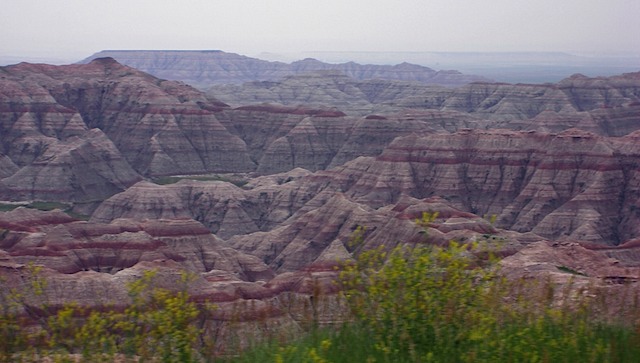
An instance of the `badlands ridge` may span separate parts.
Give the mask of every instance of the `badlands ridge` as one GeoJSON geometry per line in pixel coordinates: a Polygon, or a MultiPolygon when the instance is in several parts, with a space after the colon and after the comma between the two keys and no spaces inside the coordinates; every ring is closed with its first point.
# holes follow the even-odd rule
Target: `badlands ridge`
{"type": "Polygon", "coordinates": [[[0,68],[0,198],[6,211],[0,213],[0,272],[10,284],[24,280],[28,264],[45,265],[49,282],[47,295],[53,305],[76,301],[89,306],[127,303],[126,284],[147,269],[156,267],[169,285],[183,268],[199,274],[192,291],[195,297],[222,305],[216,319],[226,320],[225,304],[251,300],[278,322],[294,324],[297,318],[286,306],[284,296],[308,297],[315,282],[332,292],[336,265],[363,249],[407,243],[446,244],[450,239],[493,241],[504,257],[505,271],[562,274],[552,267],[563,266],[595,277],[637,280],[640,257],[640,72],[598,79],[576,74],[556,84],[497,84],[467,76],[468,85],[459,73],[432,73],[432,79],[456,76],[456,88],[446,88],[416,79],[375,79],[380,69],[350,73],[339,67],[289,75],[282,79],[221,86],[208,82],[205,92],[178,81],[163,80],[109,58],[96,58],[88,63],[63,66],[24,63],[0,68]],[[439,212],[438,217],[425,232],[413,222],[425,212],[439,212]],[[23,206],[36,201],[56,202],[67,210],[41,211],[23,206]],[[348,242],[358,226],[366,226],[362,244],[355,247],[348,242]]]}

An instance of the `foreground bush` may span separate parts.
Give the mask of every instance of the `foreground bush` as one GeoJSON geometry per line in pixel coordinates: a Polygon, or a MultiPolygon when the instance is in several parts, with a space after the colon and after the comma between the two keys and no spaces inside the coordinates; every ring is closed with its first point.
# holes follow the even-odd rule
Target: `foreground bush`
{"type": "MultiPolygon", "coordinates": [[[[342,290],[354,319],[335,331],[327,330],[314,331],[307,337],[285,347],[277,346],[251,352],[235,361],[314,362],[571,362],[636,362],[640,359],[640,332],[633,315],[622,317],[628,319],[628,324],[621,324],[619,320],[609,320],[604,312],[608,310],[607,301],[617,300],[603,297],[594,286],[580,288],[572,283],[557,287],[552,281],[508,280],[500,277],[496,261],[481,244],[462,245],[452,242],[449,246],[441,247],[420,244],[400,247],[387,251],[384,247],[364,252],[352,263],[346,265],[341,274],[342,290]]],[[[426,215],[421,223],[427,224],[435,217],[426,215]]]]}
{"type": "Polygon", "coordinates": [[[598,317],[593,307],[594,299],[570,284],[558,290],[552,282],[510,281],[496,276],[496,268],[491,264],[482,267],[476,257],[478,246],[462,246],[452,242],[448,248],[421,246],[396,248],[389,253],[374,251],[365,254],[342,273],[348,288],[345,293],[355,316],[356,324],[361,325],[374,342],[372,357],[377,361],[397,362],[401,361],[438,362],[597,362],[634,361],[640,352],[638,332],[631,326],[615,326],[598,317]]]}

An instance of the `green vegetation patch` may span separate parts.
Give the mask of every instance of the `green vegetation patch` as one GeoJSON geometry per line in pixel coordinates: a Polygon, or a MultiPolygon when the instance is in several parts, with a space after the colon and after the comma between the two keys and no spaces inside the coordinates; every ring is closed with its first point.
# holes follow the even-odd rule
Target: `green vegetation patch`
{"type": "Polygon", "coordinates": [[[565,273],[582,276],[587,276],[586,274],[579,272],[566,266],[562,265],[563,266],[556,266],[557,269],[565,273]]]}
{"type": "Polygon", "coordinates": [[[14,204],[10,204],[0,203],[0,212],[12,211],[13,210],[17,208],[22,205],[14,204]]]}
{"type": "Polygon", "coordinates": [[[50,211],[55,209],[59,209],[64,211],[69,209],[72,207],[68,204],[57,202],[35,201],[25,206],[28,208],[37,209],[43,211],[50,211]]]}
{"type": "Polygon", "coordinates": [[[162,185],[167,185],[176,183],[182,180],[209,181],[219,181],[228,182],[237,186],[241,187],[247,184],[248,182],[247,180],[238,178],[233,178],[217,175],[210,175],[206,176],[169,176],[156,178],[152,180],[155,184],[162,185]]]}
{"type": "Polygon", "coordinates": [[[11,211],[19,207],[23,207],[45,211],[51,211],[57,209],[61,210],[73,218],[80,220],[88,220],[90,216],[74,212],[73,211],[73,206],[69,204],[59,202],[43,201],[36,201],[29,203],[0,203],[0,212],[11,211]]]}
{"type": "MultiPolygon", "coordinates": [[[[620,306],[622,296],[614,296],[607,290],[590,289],[588,294],[572,282],[560,287],[551,281],[503,278],[500,274],[497,261],[482,243],[461,244],[452,241],[449,246],[441,247],[420,244],[387,249],[383,246],[360,253],[356,260],[344,266],[339,280],[353,319],[335,332],[327,331],[313,332],[300,340],[263,352],[264,356],[249,355],[250,360],[239,358],[237,362],[260,361],[293,362],[635,362],[640,356],[640,330],[637,323],[640,312],[637,299],[608,320],[605,313],[616,303],[620,306]],[[482,260],[477,256],[491,256],[482,260]]],[[[427,226],[436,218],[435,214],[426,214],[417,224],[427,226]]],[[[638,289],[623,292],[629,296],[638,296],[638,289]]],[[[563,271],[575,274],[580,273],[565,267],[563,271]]]]}

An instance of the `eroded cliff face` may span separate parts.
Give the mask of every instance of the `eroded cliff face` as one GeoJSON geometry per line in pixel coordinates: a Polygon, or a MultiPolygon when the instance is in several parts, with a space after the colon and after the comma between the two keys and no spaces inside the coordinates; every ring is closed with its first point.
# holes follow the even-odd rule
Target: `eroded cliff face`
{"type": "MultiPolygon", "coordinates": [[[[396,203],[403,194],[416,198],[443,197],[459,209],[482,215],[497,215],[499,226],[524,232],[532,231],[550,238],[568,237],[614,245],[635,237],[635,204],[637,156],[634,130],[637,126],[640,76],[634,74],[605,78],[588,78],[577,74],[557,84],[523,85],[476,83],[457,89],[423,88],[424,94],[411,94],[417,90],[412,84],[383,81],[353,82],[347,77],[330,73],[327,85],[371,102],[390,104],[400,99],[422,99],[420,108],[392,115],[347,116],[338,109],[262,105],[231,108],[184,84],[161,80],[105,57],[86,65],[58,66],[23,64],[3,68],[2,113],[3,177],[0,181],[0,195],[5,199],[23,200],[40,199],[95,204],[132,186],[143,178],[165,175],[255,171],[260,174],[286,173],[296,168],[322,172],[280,185],[241,189],[227,184],[184,182],[164,188],[145,181],[104,202],[92,217],[104,223],[117,218],[194,218],[223,238],[275,228],[321,193],[344,193],[351,201],[376,208],[396,203]],[[482,131],[499,127],[537,131],[482,131]],[[628,136],[609,139],[598,135],[628,136]]],[[[310,77],[316,83],[325,78],[310,77]]]]}
{"type": "Polygon", "coordinates": [[[223,112],[218,117],[229,130],[245,141],[252,159],[258,165],[256,171],[260,174],[270,174],[284,172],[300,167],[312,171],[327,169],[342,164],[359,156],[377,156],[395,137],[415,133],[422,134],[444,130],[436,122],[454,118],[456,126],[466,124],[472,119],[464,116],[458,117],[439,112],[414,114],[410,116],[384,117],[371,116],[365,117],[349,117],[338,111],[306,109],[302,107],[292,108],[263,105],[241,107],[223,112]]]}
{"type": "Polygon", "coordinates": [[[108,137],[100,129],[92,129],[78,135],[61,140],[51,141],[32,162],[19,169],[13,167],[15,171],[0,181],[0,198],[4,200],[43,200],[64,201],[78,203],[86,203],[100,201],[125,189],[141,179],[140,175],[131,167],[108,137]]]}
{"type": "MultiPolygon", "coordinates": [[[[320,210],[337,194],[363,207],[380,209],[396,203],[405,196],[421,199],[433,197],[442,198],[456,208],[479,215],[496,215],[498,227],[521,232],[532,232],[551,239],[567,238],[607,245],[616,245],[636,237],[639,233],[637,216],[634,212],[638,207],[638,194],[640,186],[638,136],[634,134],[619,138],[609,138],[574,129],[557,134],[503,130],[483,131],[464,131],[451,134],[433,134],[398,137],[377,157],[361,157],[326,171],[321,171],[281,184],[259,184],[238,188],[228,183],[209,183],[185,181],[169,186],[141,183],[109,199],[94,213],[93,218],[104,222],[121,217],[189,217],[200,221],[224,238],[256,231],[268,231],[302,213],[320,210]]],[[[339,213],[339,207],[329,209],[339,213]]]]}
{"type": "MultiPolygon", "coordinates": [[[[227,243],[211,234],[205,226],[192,219],[142,219],[119,218],[108,223],[78,221],[59,211],[43,212],[22,208],[0,213],[0,274],[6,287],[18,289],[24,293],[22,300],[33,318],[41,317],[35,310],[41,305],[53,310],[72,303],[88,308],[105,309],[123,309],[130,303],[129,284],[141,278],[149,270],[157,271],[153,286],[172,289],[186,288],[195,301],[214,303],[216,307],[207,318],[206,323],[215,327],[217,344],[231,344],[227,329],[233,329],[234,335],[258,334],[265,326],[255,327],[255,321],[296,330],[309,319],[309,303],[316,303],[315,317],[319,323],[334,323],[344,318],[344,303],[335,294],[337,290],[338,267],[355,252],[383,244],[396,238],[414,243],[444,243],[449,238],[483,238],[488,241],[509,238],[509,243],[503,245],[505,252],[513,251],[541,237],[497,230],[482,218],[453,208],[437,198],[421,201],[407,197],[395,205],[379,211],[350,201],[339,195],[325,195],[328,200],[323,207],[310,209],[298,208],[292,220],[265,232],[239,233],[227,243]],[[424,232],[412,222],[426,210],[440,213],[438,217],[424,232]],[[352,231],[365,222],[368,226],[360,244],[349,243],[352,231]],[[46,282],[40,295],[33,294],[28,288],[36,278],[46,282]],[[185,288],[184,271],[194,274],[185,288]],[[31,266],[44,266],[36,273],[31,266]]],[[[278,178],[266,176],[260,183],[263,187],[278,185],[278,178]]]]}
{"type": "Polygon", "coordinates": [[[636,134],[620,138],[606,138],[578,130],[569,130],[558,134],[524,133],[497,130],[493,131],[467,131],[448,135],[410,136],[396,139],[378,158],[359,158],[331,171],[351,176],[352,183],[341,188],[347,195],[375,206],[382,206],[396,200],[404,193],[420,198],[431,196],[441,196],[457,207],[481,215],[497,215],[497,226],[518,231],[531,231],[551,239],[568,238],[606,244],[618,244],[634,237],[638,232],[635,210],[638,202],[638,150],[635,146],[637,139],[636,134]]]}
{"type": "Polygon", "coordinates": [[[1,116],[3,152],[20,167],[33,163],[46,161],[45,150],[75,137],[83,138],[87,130],[96,128],[101,130],[113,144],[120,155],[137,173],[144,175],[157,175],[181,173],[202,173],[213,170],[250,171],[255,165],[249,160],[244,142],[228,132],[215,118],[215,113],[225,107],[223,103],[208,99],[195,89],[180,83],[164,81],[118,63],[111,59],[99,59],[86,65],[55,66],[24,64],[5,67],[2,82],[1,116]]]}

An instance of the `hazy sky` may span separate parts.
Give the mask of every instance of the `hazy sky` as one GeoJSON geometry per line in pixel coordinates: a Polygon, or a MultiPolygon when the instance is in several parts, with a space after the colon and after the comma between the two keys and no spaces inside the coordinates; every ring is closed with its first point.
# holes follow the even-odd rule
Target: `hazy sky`
{"type": "Polygon", "coordinates": [[[640,53],[640,0],[290,0],[171,0],[0,0],[0,55],[80,59],[102,49],[216,49],[250,55],[266,52],[333,51],[558,51],[581,52],[627,52],[640,53]]]}

